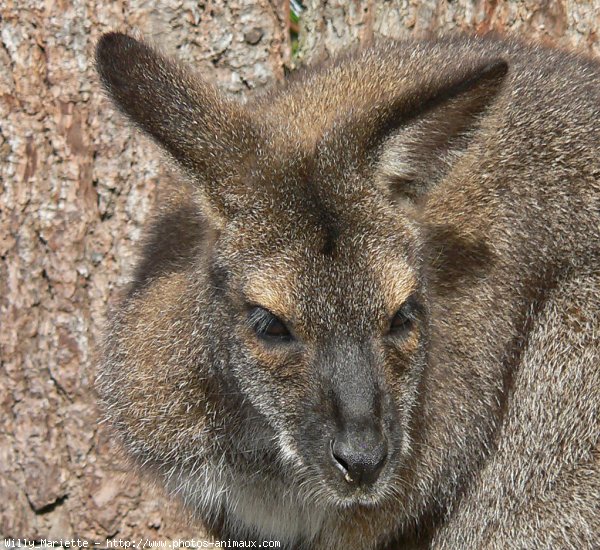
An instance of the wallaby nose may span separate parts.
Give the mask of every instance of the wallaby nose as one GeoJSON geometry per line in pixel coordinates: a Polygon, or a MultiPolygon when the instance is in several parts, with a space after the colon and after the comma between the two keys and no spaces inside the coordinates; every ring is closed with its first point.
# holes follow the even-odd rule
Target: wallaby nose
{"type": "Polygon", "coordinates": [[[342,473],[348,483],[365,486],[373,484],[377,479],[385,463],[387,456],[387,444],[384,437],[377,431],[372,430],[366,431],[346,431],[340,433],[331,443],[331,454],[335,465],[342,473]]]}

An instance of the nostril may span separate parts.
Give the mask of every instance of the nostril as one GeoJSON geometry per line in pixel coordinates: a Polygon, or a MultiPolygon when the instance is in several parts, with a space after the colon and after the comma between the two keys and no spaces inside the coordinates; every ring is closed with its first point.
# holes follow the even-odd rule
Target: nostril
{"type": "Polygon", "coordinates": [[[334,464],[343,475],[347,482],[365,485],[371,484],[375,482],[384,465],[387,458],[387,445],[384,438],[379,437],[374,441],[370,438],[362,438],[356,437],[348,438],[346,433],[330,442],[331,454],[334,464]]]}
{"type": "Polygon", "coordinates": [[[348,483],[354,482],[349,473],[349,466],[345,459],[339,454],[339,444],[337,447],[337,454],[336,451],[336,445],[333,439],[330,443],[331,450],[331,454],[335,465],[343,474],[345,479],[348,483]]]}

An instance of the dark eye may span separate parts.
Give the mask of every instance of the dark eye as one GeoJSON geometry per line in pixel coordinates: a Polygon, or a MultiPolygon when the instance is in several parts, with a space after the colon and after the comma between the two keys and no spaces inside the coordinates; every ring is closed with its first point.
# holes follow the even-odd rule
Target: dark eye
{"type": "Polygon", "coordinates": [[[276,316],[267,310],[261,307],[255,307],[250,311],[249,320],[251,325],[257,336],[263,339],[271,341],[290,341],[292,336],[285,323],[276,316]]]}
{"type": "Polygon", "coordinates": [[[401,334],[406,332],[411,329],[416,318],[416,305],[412,299],[406,301],[393,317],[390,324],[390,334],[401,334]]]}

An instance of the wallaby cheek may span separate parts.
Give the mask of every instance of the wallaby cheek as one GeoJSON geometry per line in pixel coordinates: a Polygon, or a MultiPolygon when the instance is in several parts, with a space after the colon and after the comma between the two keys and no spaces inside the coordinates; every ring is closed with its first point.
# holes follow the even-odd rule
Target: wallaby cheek
{"type": "Polygon", "coordinates": [[[390,433],[396,432],[402,437],[408,437],[407,429],[411,422],[418,395],[417,388],[422,378],[426,363],[426,347],[425,336],[415,329],[402,341],[394,345],[390,345],[381,350],[381,369],[387,403],[388,415],[383,419],[390,423],[390,433]]]}
{"type": "Polygon", "coordinates": [[[183,299],[187,286],[186,278],[180,274],[157,279],[144,292],[143,298],[132,298],[120,314],[105,342],[106,362],[102,376],[98,380],[98,388],[102,397],[110,406],[113,414],[117,414],[122,437],[133,448],[138,449],[138,442],[145,442],[143,454],[152,453],[152,458],[157,460],[170,449],[185,443],[180,434],[192,431],[194,436],[202,434],[206,426],[206,401],[198,398],[204,393],[198,366],[209,361],[204,355],[205,348],[194,349],[194,353],[178,348],[177,343],[184,338],[193,342],[193,315],[183,299]]]}
{"type": "Polygon", "coordinates": [[[242,392],[247,395],[258,409],[272,417],[282,420],[294,413],[294,409],[301,400],[306,390],[308,370],[300,354],[273,351],[269,351],[264,345],[257,341],[245,341],[238,351],[239,359],[234,367],[237,380],[242,392]]]}

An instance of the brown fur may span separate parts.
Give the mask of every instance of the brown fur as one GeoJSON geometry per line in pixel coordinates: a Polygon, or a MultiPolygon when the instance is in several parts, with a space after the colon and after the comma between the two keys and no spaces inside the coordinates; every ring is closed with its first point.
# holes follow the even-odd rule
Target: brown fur
{"type": "Polygon", "coordinates": [[[120,109],[178,160],[186,179],[150,224],[136,277],[110,319],[97,383],[111,419],[129,452],[183,499],[219,538],[283,541],[285,547],[321,549],[404,547],[411,544],[436,548],[592,548],[600,538],[600,244],[599,221],[600,69],[597,63],[570,54],[491,39],[451,38],[430,42],[387,42],[316,68],[299,71],[291,81],[240,106],[153,49],[124,35],[108,34],[98,44],[97,65],[104,84],[120,109]],[[333,463],[331,445],[349,425],[373,451],[381,437],[386,444],[385,463],[373,484],[346,482],[333,463]],[[261,340],[250,320],[256,305],[268,309],[288,325],[293,338],[285,343],[261,340]],[[401,332],[389,332],[396,311],[410,311],[410,321],[401,332]]]}

